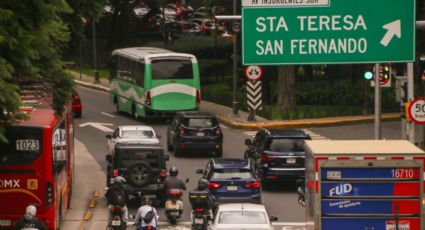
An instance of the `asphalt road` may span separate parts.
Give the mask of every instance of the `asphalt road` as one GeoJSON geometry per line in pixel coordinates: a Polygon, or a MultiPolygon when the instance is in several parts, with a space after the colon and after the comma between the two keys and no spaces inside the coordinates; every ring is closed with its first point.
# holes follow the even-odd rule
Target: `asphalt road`
{"type": "MultiPolygon", "coordinates": [[[[162,136],[160,140],[166,151],[166,140],[167,120],[159,120],[136,121],[128,116],[116,113],[114,107],[109,101],[108,94],[106,93],[80,87],[79,86],[78,91],[82,100],[83,106],[83,111],[82,118],[75,120],[76,137],[85,147],[90,155],[91,154],[97,167],[105,173],[106,167],[106,163],[105,159],[106,151],[106,140],[105,135],[110,134],[115,127],[119,125],[138,125],[143,124],[152,126],[158,134],[162,136]]],[[[270,215],[279,216],[279,222],[285,222],[289,224],[297,225],[304,222],[304,209],[298,205],[296,191],[294,183],[281,183],[275,185],[272,189],[263,190],[262,199],[270,215]]],[[[343,126],[320,128],[314,128],[308,129],[319,138],[340,139],[373,139],[373,124],[343,126]]],[[[167,163],[167,167],[174,165],[180,169],[180,177],[184,179],[189,178],[188,188],[191,190],[196,187],[199,175],[195,174],[196,169],[203,169],[210,156],[195,156],[175,158],[172,152],[168,152],[171,160],[167,163]]],[[[242,158],[245,149],[244,140],[251,137],[255,132],[245,132],[241,130],[237,130],[222,126],[224,137],[224,153],[223,157],[242,158]]],[[[400,126],[398,122],[383,123],[383,138],[388,139],[400,139],[400,126]]],[[[184,211],[181,221],[186,222],[190,220],[190,205],[187,201],[187,192],[184,197],[184,211]]],[[[103,195],[106,182],[106,178],[102,178],[96,177],[91,179],[96,182],[103,195]],[[103,180],[103,184],[98,182],[103,180]]],[[[130,214],[135,214],[138,204],[130,205],[130,214]]],[[[159,209],[160,220],[165,221],[163,210],[159,209]]],[[[106,209],[106,203],[104,201],[99,202],[100,208],[106,209]]],[[[297,229],[297,227],[289,227],[288,229],[297,229]]],[[[102,194],[98,199],[104,199],[102,194]]]]}

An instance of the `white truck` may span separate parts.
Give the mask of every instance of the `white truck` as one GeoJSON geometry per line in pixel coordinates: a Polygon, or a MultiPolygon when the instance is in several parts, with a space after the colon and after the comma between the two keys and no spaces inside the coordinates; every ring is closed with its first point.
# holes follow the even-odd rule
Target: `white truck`
{"type": "Polygon", "coordinates": [[[345,140],[341,141],[317,140],[315,141],[306,141],[306,159],[305,163],[306,169],[305,187],[306,209],[306,230],[425,230],[425,203],[424,188],[425,152],[408,141],[400,140],[345,140]]]}

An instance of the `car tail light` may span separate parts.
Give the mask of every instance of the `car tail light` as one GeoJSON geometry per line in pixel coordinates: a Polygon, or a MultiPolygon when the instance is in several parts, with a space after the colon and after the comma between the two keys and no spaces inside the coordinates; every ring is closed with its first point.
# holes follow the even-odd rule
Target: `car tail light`
{"type": "Polygon", "coordinates": [[[249,182],[245,184],[245,187],[248,188],[260,188],[260,183],[259,181],[255,181],[253,182],[249,182]]]}
{"type": "Polygon", "coordinates": [[[199,105],[201,101],[200,92],[198,89],[196,92],[196,104],[199,105]]]}
{"type": "Polygon", "coordinates": [[[221,185],[220,183],[210,182],[208,185],[209,188],[213,189],[217,189],[222,186],[221,185]]]}
{"type": "Polygon", "coordinates": [[[179,135],[182,136],[186,133],[185,132],[184,128],[180,127],[179,131],[179,135]]]}
{"type": "Polygon", "coordinates": [[[113,177],[117,177],[118,175],[119,174],[117,169],[114,169],[113,172],[113,177]]]}
{"type": "Polygon", "coordinates": [[[53,187],[51,183],[47,183],[46,186],[46,205],[47,207],[51,207],[53,203],[53,187]]]}
{"type": "Polygon", "coordinates": [[[150,91],[147,91],[145,97],[145,104],[147,105],[151,105],[151,95],[150,91]]]}
{"type": "Polygon", "coordinates": [[[160,172],[160,176],[162,177],[166,177],[167,173],[167,170],[166,169],[162,169],[160,172]]]}
{"type": "Polygon", "coordinates": [[[222,132],[220,128],[218,126],[215,131],[215,135],[217,136],[221,135],[221,131],[222,132]]]}
{"type": "Polygon", "coordinates": [[[273,161],[277,158],[273,156],[263,155],[262,154],[261,161],[263,163],[265,163],[273,161]]]}

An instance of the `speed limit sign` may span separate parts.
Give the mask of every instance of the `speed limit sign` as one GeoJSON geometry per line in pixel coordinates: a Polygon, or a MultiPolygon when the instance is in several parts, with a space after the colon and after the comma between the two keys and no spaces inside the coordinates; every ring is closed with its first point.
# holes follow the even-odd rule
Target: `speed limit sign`
{"type": "Polygon", "coordinates": [[[415,98],[410,104],[408,110],[408,112],[413,122],[417,124],[425,124],[425,98],[415,98]]]}

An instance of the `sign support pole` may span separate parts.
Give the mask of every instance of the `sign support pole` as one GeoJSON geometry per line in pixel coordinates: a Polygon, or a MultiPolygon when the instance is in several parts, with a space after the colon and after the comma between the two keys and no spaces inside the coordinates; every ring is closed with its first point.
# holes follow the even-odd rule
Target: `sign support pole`
{"type": "MultiPolygon", "coordinates": [[[[237,116],[238,115],[237,98],[237,33],[234,32],[233,39],[233,100],[232,104],[233,108],[233,115],[237,116]]],[[[237,1],[235,0],[233,0],[233,14],[236,15],[236,14],[237,8],[236,10],[237,5],[237,1]]]]}
{"type": "Polygon", "coordinates": [[[381,138],[381,94],[380,81],[379,70],[380,66],[379,64],[375,64],[375,74],[374,72],[375,78],[374,77],[375,83],[375,105],[374,124],[374,131],[375,129],[374,135],[376,140],[380,140],[381,138]]]}
{"type": "MultiPolygon", "coordinates": [[[[409,62],[408,64],[407,62],[407,71],[408,93],[408,101],[411,102],[414,98],[414,74],[413,63],[409,62]]],[[[413,122],[407,122],[407,128],[408,140],[414,144],[415,144],[415,126],[413,122]]]]}

